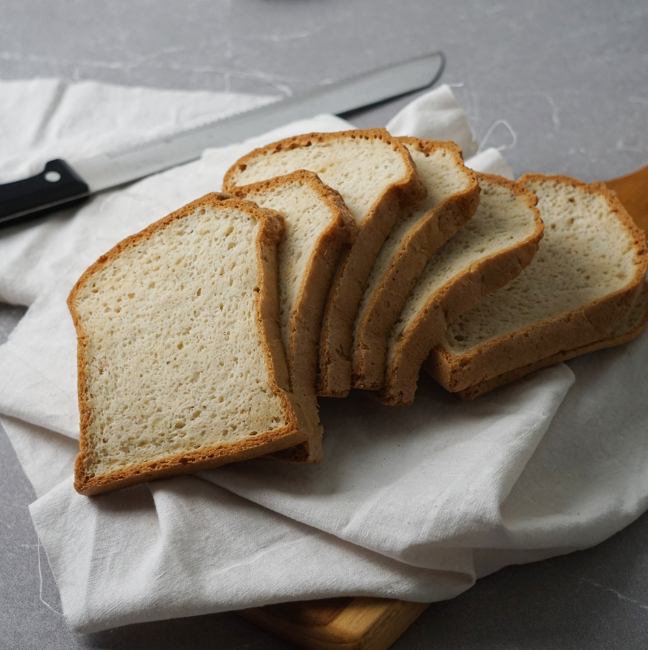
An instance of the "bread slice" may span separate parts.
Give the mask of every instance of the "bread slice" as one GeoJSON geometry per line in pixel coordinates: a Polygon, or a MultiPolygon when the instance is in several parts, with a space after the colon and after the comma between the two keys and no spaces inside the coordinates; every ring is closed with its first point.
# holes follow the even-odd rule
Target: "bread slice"
{"type": "Polygon", "coordinates": [[[351,384],[351,354],[353,326],[359,302],[374,260],[391,229],[404,215],[407,209],[426,197],[426,189],[406,148],[382,128],[322,134],[312,134],[286,139],[252,152],[235,163],[225,176],[224,187],[226,191],[302,169],[316,173],[324,183],[339,191],[350,211],[358,229],[355,241],[340,263],[323,316],[317,388],[319,395],[342,397],[348,394],[351,384]]]}
{"type": "Polygon", "coordinates": [[[449,323],[484,297],[500,288],[518,276],[534,257],[545,228],[536,209],[537,197],[519,184],[496,175],[477,174],[481,190],[479,206],[472,219],[429,260],[409,296],[402,312],[389,336],[385,383],[378,397],[383,402],[392,405],[405,405],[413,401],[421,365],[435,345],[442,339],[449,323]]]}
{"type": "Polygon", "coordinates": [[[483,300],[452,323],[443,339],[430,356],[425,367],[446,389],[456,392],[566,350],[590,344],[608,335],[625,317],[639,293],[648,262],[645,237],[629,216],[614,194],[601,183],[588,184],[563,176],[526,175],[520,181],[540,198],[538,204],[545,226],[545,236],[532,263],[516,280],[483,300]]]}
{"type": "Polygon", "coordinates": [[[316,380],[322,318],[333,276],[345,247],[352,241],[357,227],[348,209],[338,193],[322,183],[315,173],[302,170],[288,175],[232,190],[237,197],[249,199],[262,207],[276,210],[284,216],[286,228],[284,239],[279,246],[280,329],[289,369],[291,389],[302,401],[311,404],[306,413],[315,415],[314,420],[306,423],[307,443],[276,453],[272,457],[299,462],[319,462],[322,458],[322,430],[317,417],[316,380]]]}
{"type": "Polygon", "coordinates": [[[479,202],[479,186],[475,172],[465,167],[459,147],[453,143],[406,138],[398,139],[409,151],[427,187],[427,198],[393,228],[375,260],[359,307],[354,329],[353,354],[353,387],[367,389],[378,389],[383,386],[389,333],[401,313],[408,295],[430,257],[473,216],[479,202]]]}
{"type": "Polygon", "coordinates": [[[506,385],[520,378],[537,370],[595,351],[620,345],[629,342],[637,337],[644,329],[648,321],[648,284],[644,283],[640,294],[627,315],[611,333],[595,342],[569,350],[565,350],[535,362],[507,372],[463,390],[458,393],[463,400],[471,400],[498,387],[506,385]]]}
{"type": "Polygon", "coordinates": [[[78,334],[78,384],[80,415],[80,451],[75,464],[75,488],[83,494],[96,494],[163,477],[200,470],[269,453],[305,442],[297,420],[302,417],[299,402],[288,392],[289,378],[278,326],[277,265],[276,249],[283,233],[283,218],[278,213],[261,209],[249,202],[210,193],[121,242],[94,264],[80,278],[67,300],[78,334]]]}

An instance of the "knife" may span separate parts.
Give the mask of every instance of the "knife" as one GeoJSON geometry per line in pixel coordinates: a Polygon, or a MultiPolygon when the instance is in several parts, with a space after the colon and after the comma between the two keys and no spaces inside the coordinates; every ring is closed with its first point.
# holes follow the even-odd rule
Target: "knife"
{"type": "Polygon", "coordinates": [[[132,181],[199,158],[206,148],[222,146],[235,143],[295,120],[307,118],[323,113],[342,114],[433,85],[442,73],[445,61],[442,52],[435,52],[338,82],[316,90],[274,102],[264,106],[114,152],[96,156],[88,159],[68,162],[58,159],[47,162],[42,173],[26,179],[0,185],[0,226],[12,225],[27,218],[38,216],[81,201],[94,193],[132,181]]]}

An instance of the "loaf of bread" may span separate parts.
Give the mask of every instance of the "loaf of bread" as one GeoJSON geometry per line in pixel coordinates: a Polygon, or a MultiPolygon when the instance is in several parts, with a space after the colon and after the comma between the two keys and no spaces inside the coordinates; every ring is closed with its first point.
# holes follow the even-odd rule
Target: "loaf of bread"
{"type": "MultiPolygon", "coordinates": [[[[353,241],[357,227],[340,195],[320,181],[316,174],[302,170],[274,179],[233,189],[233,195],[253,201],[261,207],[273,209],[281,213],[285,220],[285,236],[279,247],[278,259],[279,267],[280,327],[289,370],[291,389],[303,402],[310,405],[305,414],[317,416],[316,381],[322,318],[332,280],[344,249],[353,241]]],[[[316,416],[313,421],[306,422],[307,443],[273,454],[273,458],[301,462],[320,462],[323,456],[321,426],[316,416]]]]}
{"type": "Polygon", "coordinates": [[[645,328],[648,321],[648,284],[644,282],[641,292],[627,315],[611,333],[595,342],[569,350],[565,350],[535,362],[507,372],[458,392],[463,400],[471,400],[498,387],[506,385],[540,369],[581,356],[587,353],[628,343],[638,336],[645,328]]]}
{"type": "Polygon", "coordinates": [[[223,187],[225,191],[303,169],[316,173],[324,183],[337,190],[348,207],[358,228],[355,241],[340,263],[323,316],[317,389],[319,395],[344,397],[351,387],[351,363],[353,327],[359,303],[374,260],[391,229],[407,212],[408,208],[425,198],[426,189],[406,148],[382,128],[323,134],[310,134],[287,139],[256,150],[237,161],[226,174],[223,187]]]}
{"type": "Polygon", "coordinates": [[[394,227],[382,247],[372,268],[359,308],[354,329],[353,352],[353,387],[376,390],[383,386],[389,333],[404,307],[406,298],[430,257],[472,217],[479,202],[479,186],[475,172],[464,166],[461,151],[454,143],[429,141],[412,138],[399,138],[409,151],[427,188],[427,198],[394,227]]]}
{"type": "Polygon", "coordinates": [[[431,257],[410,294],[404,308],[389,337],[386,374],[383,387],[378,396],[385,404],[404,405],[413,401],[421,365],[434,347],[443,337],[449,324],[462,313],[477,303],[485,296],[499,289],[518,276],[534,257],[545,229],[536,206],[537,197],[520,184],[495,175],[477,174],[481,190],[479,206],[473,218],[453,237],[431,257]]]}
{"type": "Polygon", "coordinates": [[[306,437],[299,426],[304,414],[298,400],[289,392],[289,378],[278,325],[277,247],[283,233],[283,218],[276,212],[261,209],[249,202],[212,193],[188,205],[117,245],[88,269],[72,290],[68,303],[78,335],[78,387],[81,422],[80,451],[75,464],[75,488],[83,494],[97,494],[157,478],[196,471],[262,455],[303,443],[306,437]]]}
{"type": "Polygon", "coordinates": [[[588,345],[605,337],[625,318],[639,293],[648,263],[645,235],[634,223],[614,194],[601,183],[588,184],[563,176],[526,175],[520,181],[539,197],[538,207],[545,225],[545,233],[537,254],[524,272],[507,286],[487,297],[454,321],[424,366],[448,391],[457,392],[516,369],[568,350],[588,345]]]}

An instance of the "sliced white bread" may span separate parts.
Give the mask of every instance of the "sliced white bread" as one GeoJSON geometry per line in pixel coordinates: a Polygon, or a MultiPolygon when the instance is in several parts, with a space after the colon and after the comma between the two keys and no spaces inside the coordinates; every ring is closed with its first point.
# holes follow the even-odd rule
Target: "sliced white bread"
{"type": "MultiPolygon", "coordinates": [[[[232,190],[236,196],[253,201],[261,207],[273,209],[281,213],[285,220],[285,234],[278,253],[279,269],[280,325],[282,340],[286,354],[292,391],[303,401],[312,404],[307,413],[317,415],[316,383],[322,318],[333,276],[345,247],[353,240],[357,227],[340,195],[320,181],[316,174],[302,170],[288,175],[232,190]]],[[[274,454],[273,458],[298,462],[318,462],[322,460],[322,429],[316,417],[304,430],[308,438],[306,443],[274,454]]]]}
{"type": "Polygon", "coordinates": [[[481,190],[480,201],[474,216],[461,230],[436,252],[428,262],[410,294],[399,318],[389,335],[387,361],[384,385],[378,396],[384,403],[392,405],[406,405],[413,401],[421,365],[434,347],[443,337],[449,323],[486,296],[516,278],[531,261],[537,250],[544,228],[536,205],[537,197],[518,183],[493,175],[477,174],[481,190]]]}
{"type": "Polygon", "coordinates": [[[80,451],[75,464],[75,488],[83,494],[98,494],[157,478],[197,471],[291,447],[306,440],[297,422],[302,417],[300,404],[288,390],[289,378],[278,325],[277,247],[283,233],[283,218],[278,213],[261,209],[250,202],[210,193],[121,242],[86,271],[72,290],[68,303],[78,334],[78,382],[80,417],[80,451]]]}
{"type": "Polygon", "coordinates": [[[382,247],[374,263],[359,307],[354,329],[353,352],[353,387],[377,390],[383,386],[389,333],[401,313],[408,295],[430,257],[473,216],[479,202],[479,186],[475,172],[464,166],[461,151],[455,143],[405,138],[398,138],[406,147],[427,187],[427,197],[393,228],[382,247]]]}
{"type": "Polygon", "coordinates": [[[595,351],[620,345],[629,342],[638,336],[644,329],[648,321],[648,284],[644,283],[640,294],[627,315],[615,329],[605,337],[587,345],[581,346],[571,350],[565,350],[535,362],[510,371],[470,387],[459,392],[460,397],[465,400],[471,400],[498,387],[506,385],[537,370],[595,351]]]}
{"type": "Polygon", "coordinates": [[[340,192],[357,226],[356,240],[340,262],[323,317],[317,387],[319,395],[342,397],[348,394],[351,384],[351,363],[353,326],[359,303],[374,260],[391,229],[406,213],[407,209],[426,197],[426,189],[406,148],[382,128],[323,134],[311,134],[287,139],[253,151],[233,165],[224,178],[225,191],[303,169],[316,173],[324,183],[340,192]]]}
{"type": "Polygon", "coordinates": [[[484,299],[453,322],[424,366],[448,391],[456,392],[563,351],[587,345],[606,336],[624,319],[639,293],[648,262],[645,236],[634,223],[613,193],[600,183],[588,184],[563,176],[526,175],[520,181],[540,198],[538,204],[545,226],[545,234],[536,256],[528,267],[515,281],[484,299]]]}

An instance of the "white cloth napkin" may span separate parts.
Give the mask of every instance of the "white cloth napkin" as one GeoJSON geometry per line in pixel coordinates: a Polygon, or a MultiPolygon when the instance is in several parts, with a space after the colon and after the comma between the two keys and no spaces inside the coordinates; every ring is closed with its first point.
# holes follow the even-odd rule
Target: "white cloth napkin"
{"type": "MultiPolygon", "coordinates": [[[[203,193],[219,189],[223,173],[238,157],[255,146],[295,133],[338,130],[350,126],[336,117],[322,116],[283,128],[240,145],[207,151],[201,160],[96,197],[82,207],[39,224],[0,232],[0,297],[31,306],[0,354],[0,418],[39,497],[29,509],[59,587],[64,614],[73,629],[87,632],[130,623],[255,606],[275,602],[346,595],[372,595],[423,601],[449,599],[470,587],[476,579],[509,564],[533,561],[596,544],[631,522],[648,507],[648,446],[646,422],[648,335],[624,346],[553,367],[464,405],[422,376],[415,405],[404,409],[383,407],[359,392],[344,400],[320,400],[325,433],[325,461],[319,466],[293,466],[258,460],[179,478],[163,480],[92,499],[74,493],[71,476],[78,435],[74,330],[64,300],[85,267],[119,240],[203,193]]],[[[145,129],[149,135],[268,100],[260,98],[122,88],[100,84],[65,85],[58,81],[0,82],[1,139],[18,127],[22,134],[0,145],[0,172],[7,181],[17,160],[28,160],[28,172],[53,155],[81,158],[129,141],[145,129]]],[[[387,126],[394,134],[457,140],[469,158],[477,149],[466,119],[448,87],[443,86],[410,104],[387,126]]],[[[511,175],[505,161],[491,149],[470,160],[473,167],[511,175]]]]}

